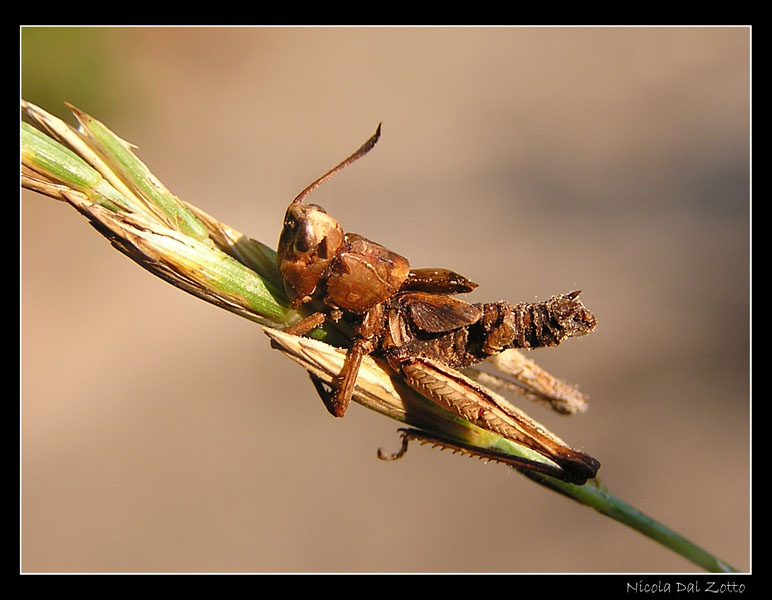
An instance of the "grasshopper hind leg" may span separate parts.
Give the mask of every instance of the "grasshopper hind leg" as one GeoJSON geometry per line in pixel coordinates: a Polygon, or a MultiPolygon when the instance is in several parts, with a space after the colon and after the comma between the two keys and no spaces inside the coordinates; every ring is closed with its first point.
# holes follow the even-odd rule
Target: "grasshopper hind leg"
{"type": "MultiPolygon", "coordinates": [[[[594,478],[600,466],[596,459],[578,450],[573,449],[517,408],[442,363],[419,357],[393,357],[392,367],[400,369],[408,385],[426,398],[475,425],[510,440],[539,454],[557,465],[557,471],[540,471],[568,482],[580,485],[589,479],[594,478]]],[[[537,471],[543,468],[535,466],[518,461],[522,467],[537,471]]],[[[448,447],[460,447],[464,444],[447,443],[438,440],[438,444],[448,447]]]]}
{"type": "Polygon", "coordinates": [[[579,485],[585,484],[586,478],[580,477],[575,478],[568,474],[559,466],[553,466],[523,457],[518,457],[491,449],[484,449],[444,436],[419,430],[407,428],[399,428],[399,432],[402,438],[400,449],[394,453],[388,453],[378,448],[378,458],[385,461],[391,461],[400,459],[406,454],[410,440],[422,444],[426,444],[443,449],[488,461],[492,461],[508,465],[517,469],[526,474],[535,473],[549,476],[579,485]]]}

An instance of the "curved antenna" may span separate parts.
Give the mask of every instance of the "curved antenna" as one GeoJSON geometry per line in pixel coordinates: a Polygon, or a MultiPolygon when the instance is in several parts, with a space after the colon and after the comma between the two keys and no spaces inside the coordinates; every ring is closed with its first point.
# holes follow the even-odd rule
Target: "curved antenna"
{"type": "Polygon", "coordinates": [[[309,193],[345,167],[368,153],[375,145],[380,137],[381,129],[381,123],[379,123],[375,133],[354,153],[332,169],[320,177],[303,190],[293,201],[291,204],[301,203],[309,193]]]}

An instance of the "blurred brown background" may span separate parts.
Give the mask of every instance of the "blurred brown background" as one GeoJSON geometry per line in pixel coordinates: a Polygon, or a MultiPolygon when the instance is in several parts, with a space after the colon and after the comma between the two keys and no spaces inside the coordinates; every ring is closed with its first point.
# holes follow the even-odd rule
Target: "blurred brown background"
{"type": "MultiPolygon", "coordinates": [[[[64,116],[63,101],[72,102],[139,147],[139,155],[174,193],[257,239],[275,244],[286,205],[307,184],[357,148],[383,120],[383,137],[374,152],[313,194],[344,225],[408,256],[414,266],[449,266],[481,284],[473,299],[525,301],[579,288],[600,322],[595,334],[530,356],[591,394],[590,412],[571,419],[534,406],[523,407],[562,437],[601,459],[600,476],[612,492],[743,571],[749,569],[749,30],[745,28],[149,28],[22,29],[22,94],[28,100],[64,116]]],[[[23,191],[22,230],[22,567],[23,571],[152,572],[664,572],[700,570],[692,563],[608,518],[535,485],[507,468],[416,446],[397,464],[377,461],[375,449],[397,450],[397,424],[354,405],[343,421],[329,417],[301,369],[270,349],[259,327],[177,291],[116,252],[69,206],[23,191]]]]}

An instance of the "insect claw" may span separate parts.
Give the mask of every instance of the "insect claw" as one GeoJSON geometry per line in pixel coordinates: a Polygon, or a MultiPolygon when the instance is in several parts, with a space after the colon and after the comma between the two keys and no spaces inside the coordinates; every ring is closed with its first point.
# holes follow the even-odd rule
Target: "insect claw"
{"type": "Polygon", "coordinates": [[[337,408],[337,404],[335,401],[334,392],[330,392],[326,383],[320,378],[309,371],[308,374],[318,394],[328,411],[332,416],[339,417],[343,415],[338,414],[337,408]]]}
{"type": "Polygon", "coordinates": [[[386,453],[380,448],[378,448],[377,453],[379,460],[390,461],[401,459],[406,454],[408,447],[409,438],[407,430],[401,429],[399,430],[401,437],[401,447],[399,451],[395,453],[386,453]]]}

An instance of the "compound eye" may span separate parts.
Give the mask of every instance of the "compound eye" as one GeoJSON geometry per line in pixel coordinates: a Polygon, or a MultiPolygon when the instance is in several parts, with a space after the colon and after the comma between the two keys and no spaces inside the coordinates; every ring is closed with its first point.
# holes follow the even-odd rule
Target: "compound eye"
{"type": "Polygon", "coordinates": [[[304,254],[315,248],[318,243],[313,226],[308,220],[304,220],[299,225],[296,234],[293,246],[294,250],[299,253],[304,254]]]}

